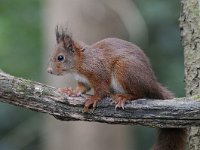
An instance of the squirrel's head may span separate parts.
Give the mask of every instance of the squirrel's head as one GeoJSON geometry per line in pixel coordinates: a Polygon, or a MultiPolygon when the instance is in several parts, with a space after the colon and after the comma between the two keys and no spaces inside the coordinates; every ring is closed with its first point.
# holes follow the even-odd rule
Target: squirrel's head
{"type": "Polygon", "coordinates": [[[56,39],[57,43],[53,52],[49,60],[49,63],[47,71],[52,74],[58,75],[62,75],[67,73],[71,71],[75,66],[75,47],[74,42],[71,35],[67,30],[57,26],[56,29],[56,39]]]}

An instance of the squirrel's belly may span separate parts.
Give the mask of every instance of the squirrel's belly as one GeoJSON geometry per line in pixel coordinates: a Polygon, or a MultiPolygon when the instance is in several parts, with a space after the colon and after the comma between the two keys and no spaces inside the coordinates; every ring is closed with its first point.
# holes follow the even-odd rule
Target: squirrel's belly
{"type": "Polygon", "coordinates": [[[111,92],[118,93],[125,93],[127,92],[123,89],[122,85],[119,84],[121,83],[119,83],[114,75],[114,73],[111,78],[111,88],[110,86],[111,90],[110,88],[111,92]]]}
{"type": "Polygon", "coordinates": [[[74,75],[76,80],[85,84],[90,85],[88,79],[82,75],[76,73],[72,74],[74,75]]]}
{"type": "MultiPolygon", "coordinates": [[[[113,93],[125,93],[127,92],[123,89],[122,85],[120,85],[115,76],[114,77],[114,73],[111,78],[110,92],[111,91],[113,93]]],[[[74,76],[76,80],[83,83],[88,85],[89,87],[90,85],[90,84],[88,80],[85,76],[75,73],[73,73],[74,76]]]]}

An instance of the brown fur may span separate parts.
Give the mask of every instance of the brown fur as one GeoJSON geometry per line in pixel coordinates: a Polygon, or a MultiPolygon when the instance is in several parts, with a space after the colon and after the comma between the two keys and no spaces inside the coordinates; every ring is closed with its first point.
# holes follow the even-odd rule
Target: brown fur
{"type": "Polygon", "coordinates": [[[187,134],[186,129],[169,128],[165,128],[163,129],[158,129],[158,135],[157,139],[158,139],[156,144],[153,146],[152,150],[184,150],[186,143],[187,134]]]}
{"type": "MultiPolygon", "coordinates": [[[[78,86],[76,92],[87,92],[90,88],[90,87],[94,89],[94,95],[89,97],[86,101],[84,110],[87,111],[90,106],[96,107],[97,102],[104,97],[110,95],[116,104],[116,107],[124,107],[125,100],[132,100],[140,98],[165,99],[170,99],[174,95],[157,82],[156,78],[152,70],[148,59],[141,49],[132,43],[122,40],[114,38],[108,38],[100,41],[90,46],[74,40],[66,31],[62,29],[59,31],[57,27],[56,33],[57,45],[50,60],[48,71],[53,74],[60,75],[67,73],[72,73],[78,76],[78,86]],[[61,55],[66,58],[62,61],[58,61],[58,56],[61,55]]],[[[153,150],[183,150],[185,143],[186,132],[185,129],[159,129],[158,140],[157,144],[154,146],[153,150]]]]}
{"type": "Polygon", "coordinates": [[[79,82],[78,81],[77,86],[75,90],[76,94],[77,93],[81,92],[79,93],[84,94],[91,89],[90,88],[90,87],[81,82],[79,82]]]}

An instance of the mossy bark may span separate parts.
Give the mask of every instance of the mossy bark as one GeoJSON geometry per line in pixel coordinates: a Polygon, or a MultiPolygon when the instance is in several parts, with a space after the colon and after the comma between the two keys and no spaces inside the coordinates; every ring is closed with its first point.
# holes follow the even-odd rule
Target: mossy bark
{"type": "MultiPolygon", "coordinates": [[[[181,32],[182,44],[184,48],[184,54],[185,60],[184,58],[185,72],[185,76],[186,92],[186,96],[191,96],[196,94],[200,92],[200,62],[200,15],[199,17],[200,11],[200,6],[198,0],[181,0],[181,5],[180,27],[181,32]]],[[[188,130],[189,137],[188,138],[188,144],[189,150],[199,150],[200,148],[200,128],[198,127],[193,127],[188,130]]]]}

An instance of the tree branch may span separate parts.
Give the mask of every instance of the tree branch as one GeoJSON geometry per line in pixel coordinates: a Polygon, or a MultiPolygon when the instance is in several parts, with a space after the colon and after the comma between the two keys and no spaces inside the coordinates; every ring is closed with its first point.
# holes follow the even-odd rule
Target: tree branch
{"type": "Polygon", "coordinates": [[[170,100],[146,100],[144,99],[132,101],[127,102],[124,110],[119,109],[115,110],[114,104],[111,104],[110,99],[108,98],[102,100],[98,103],[97,108],[94,112],[91,110],[87,113],[83,113],[82,111],[85,99],[84,97],[65,97],[57,92],[56,93],[56,88],[36,82],[15,77],[7,74],[0,71],[0,101],[14,105],[23,107],[39,112],[47,113],[51,115],[60,120],[69,121],[73,121],[78,120],[85,121],[100,122],[112,124],[137,124],[154,127],[179,127],[200,126],[200,101],[194,99],[199,99],[199,96],[193,97],[193,100],[184,97],[182,98],[177,98],[170,100]]]}

